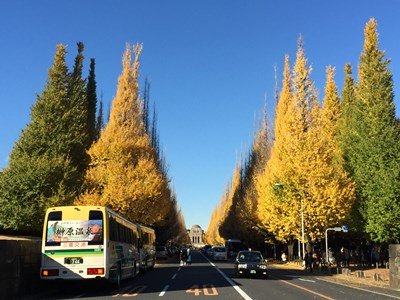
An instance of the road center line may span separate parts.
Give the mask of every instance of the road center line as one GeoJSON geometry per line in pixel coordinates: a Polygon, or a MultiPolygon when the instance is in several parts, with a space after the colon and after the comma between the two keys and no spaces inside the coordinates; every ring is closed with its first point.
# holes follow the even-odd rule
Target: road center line
{"type": "Polygon", "coordinates": [[[174,280],[176,278],[177,274],[176,273],[172,276],[171,280],[174,280]]]}
{"type": "Polygon", "coordinates": [[[160,297],[164,296],[164,295],[168,289],[169,287],[169,285],[166,285],[163,290],[159,295],[160,297]]]}
{"type": "Polygon", "coordinates": [[[324,299],[330,300],[334,300],[334,299],[319,293],[301,286],[290,282],[270,275],[271,278],[278,280],[287,284],[293,286],[297,288],[305,291],[315,295],[324,299]]]}
{"type": "Polygon", "coordinates": [[[232,287],[246,300],[252,300],[252,298],[247,295],[242,289],[238,287],[236,283],[233,281],[224,273],[213,263],[206,257],[202,254],[205,259],[217,270],[232,287]]]}

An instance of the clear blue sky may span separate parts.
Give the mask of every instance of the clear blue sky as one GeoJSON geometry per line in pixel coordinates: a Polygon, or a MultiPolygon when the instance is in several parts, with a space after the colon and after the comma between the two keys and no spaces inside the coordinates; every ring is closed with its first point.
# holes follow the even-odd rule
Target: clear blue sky
{"type": "Polygon", "coordinates": [[[170,168],[170,172],[187,225],[198,224],[206,229],[213,209],[218,204],[233,171],[237,155],[250,144],[255,127],[255,118],[262,109],[264,93],[268,96],[268,112],[273,115],[274,67],[275,63],[281,76],[284,54],[289,54],[293,63],[299,33],[303,36],[306,54],[313,67],[313,77],[322,98],[326,65],[332,65],[337,67],[337,83],[341,90],[343,79],[343,66],[347,62],[357,65],[363,42],[363,28],[370,16],[378,20],[381,47],[392,60],[391,67],[394,75],[397,107],[400,77],[400,1],[394,0],[377,1],[361,0],[322,1],[318,0],[266,1],[209,0],[197,1],[144,1],[27,1],[2,1],[0,5],[0,138],[0,167],[7,167],[7,158],[15,142],[30,118],[30,108],[44,86],[57,42],[68,45],[68,62],[71,67],[76,53],[76,41],[84,41],[86,61],[85,69],[87,74],[89,58],[96,57],[98,94],[102,94],[106,104],[110,103],[115,93],[117,79],[121,70],[121,59],[126,43],[142,42],[144,46],[141,64],[141,78],[149,77],[151,84],[151,99],[156,102],[161,140],[170,168]]]}

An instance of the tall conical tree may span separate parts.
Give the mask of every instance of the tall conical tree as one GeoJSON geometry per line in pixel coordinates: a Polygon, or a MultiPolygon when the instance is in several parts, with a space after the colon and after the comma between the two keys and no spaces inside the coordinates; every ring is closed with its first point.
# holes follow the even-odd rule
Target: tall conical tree
{"type": "Polygon", "coordinates": [[[66,47],[58,44],[52,67],[50,68],[46,85],[42,93],[38,98],[31,111],[31,120],[27,127],[23,130],[10,155],[9,167],[4,170],[0,177],[0,226],[16,230],[26,230],[39,232],[41,230],[45,209],[51,206],[70,204],[78,192],[78,183],[80,174],[72,160],[74,152],[73,147],[76,137],[69,129],[73,127],[71,115],[71,104],[69,96],[70,79],[65,61],[66,47]]]}
{"type": "Polygon", "coordinates": [[[370,19],[366,25],[364,47],[360,59],[355,102],[354,118],[351,130],[351,143],[348,149],[348,167],[356,183],[360,197],[360,210],[365,222],[365,229],[373,241],[384,242],[398,240],[400,233],[400,142],[399,128],[396,124],[392,74],[388,66],[390,61],[384,58],[384,52],[379,50],[377,26],[375,19],[370,19]]]}
{"type": "Polygon", "coordinates": [[[258,248],[260,244],[264,245],[264,241],[269,237],[267,231],[261,226],[257,211],[258,209],[256,185],[256,179],[262,172],[270,156],[271,144],[271,133],[268,124],[266,105],[266,101],[264,105],[263,117],[258,130],[254,137],[253,145],[244,164],[242,175],[242,180],[236,195],[237,199],[235,203],[235,215],[236,223],[240,223],[240,226],[235,226],[236,231],[234,237],[239,238],[250,247],[258,248]]]}
{"type": "MultiPolygon", "coordinates": [[[[355,92],[356,86],[355,81],[352,75],[352,69],[350,64],[346,64],[344,70],[345,75],[343,88],[341,96],[339,119],[338,122],[338,139],[344,166],[347,172],[351,175],[352,171],[349,162],[349,155],[354,136],[353,128],[355,128],[355,124],[357,112],[355,104],[355,99],[356,97],[355,92]]],[[[362,223],[363,223],[359,208],[359,202],[360,198],[357,194],[357,188],[355,191],[355,197],[352,210],[351,211],[347,221],[352,230],[357,230],[362,233],[364,229],[362,223]]]]}
{"type": "Polygon", "coordinates": [[[288,193],[283,196],[282,187],[285,187],[284,191],[290,191],[290,187],[294,173],[294,157],[295,127],[296,123],[293,119],[296,111],[292,93],[289,59],[286,55],[284,66],[282,87],[278,102],[276,107],[274,133],[275,140],[271,150],[271,156],[264,168],[263,172],[258,175],[257,182],[258,204],[258,217],[262,222],[262,226],[267,231],[273,234],[276,239],[287,242],[298,236],[298,201],[295,195],[288,193]]]}
{"type": "Polygon", "coordinates": [[[82,77],[82,73],[84,57],[83,55],[84,45],[81,41],[77,43],[78,51],[73,70],[70,76],[68,88],[69,108],[66,115],[63,117],[67,120],[69,127],[67,131],[69,135],[71,146],[71,158],[73,162],[77,167],[80,175],[80,186],[88,163],[88,157],[86,153],[89,143],[88,122],[87,124],[88,112],[88,96],[86,90],[86,82],[82,77]]]}
{"type": "Polygon", "coordinates": [[[152,226],[157,225],[168,213],[171,203],[168,197],[168,187],[163,180],[162,174],[158,171],[154,150],[151,146],[151,141],[144,128],[138,85],[139,58],[142,50],[142,45],[137,45],[132,49],[128,47],[123,58],[123,69],[118,81],[117,93],[113,102],[109,122],[102,132],[98,141],[94,143],[88,152],[91,158],[91,164],[86,175],[86,184],[87,192],[76,202],[83,204],[95,204],[106,205],[128,217],[130,220],[152,226]],[[132,50],[134,56],[132,65],[132,50]]]}
{"type": "Polygon", "coordinates": [[[97,115],[95,133],[95,141],[97,141],[98,140],[102,130],[103,129],[105,125],[104,124],[104,118],[103,105],[103,101],[104,100],[100,99],[99,108],[98,114],[97,115]]]}
{"type": "Polygon", "coordinates": [[[98,138],[96,123],[97,101],[97,94],[96,89],[97,85],[95,75],[95,59],[91,57],[90,62],[90,67],[86,90],[88,107],[87,110],[87,122],[88,138],[88,142],[87,146],[89,149],[90,145],[98,138]]]}
{"type": "Polygon", "coordinates": [[[344,84],[341,97],[340,108],[340,114],[338,122],[338,137],[342,152],[345,162],[348,160],[347,156],[348,151],[347,147],[351,142],[352,133],[351,131],[354,126],[352,123],[354,119],[355,108],[354,104],[355,100],[355,82],[352,76],[352,69],[350,64],[346,64],[344,69],[345,73],[344,84]]]}
{"type": "Polygon", "coordinates": [[[343,224],[350,212],[354,203],[355,195],[354,185],[344,168],[342,156],[339,145],[338,138],[339,100],[336,85],[334,81],[334,68],[328,66],[324,101],[316,126],[309,128],[308,137],[310,142],[308,152],[311,154],[305,174],[308,196],[312,200],[304,203],[305,224],[308,231],[308,235],[314,239],[319,239],[324,237],[325,230],[329,227],[343,224]]]}

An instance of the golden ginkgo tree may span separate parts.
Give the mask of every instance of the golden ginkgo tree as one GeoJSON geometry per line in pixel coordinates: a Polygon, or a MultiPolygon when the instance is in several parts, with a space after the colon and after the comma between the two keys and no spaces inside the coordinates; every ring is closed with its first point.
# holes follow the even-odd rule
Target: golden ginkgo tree
{"type": "Polygon", "coordinates": [[[345,171],[337,137],[337,122],[339,115],[339,99],[333,77],[334,73],[332,68],[328,68],[324,104],[322,109],[319,104],[313,82],[310,77],[311,67],[307,67],[307,62],[301,42],[297,52],[296,60],[291,77],[287,57],[285,63],[283,85],[276,111],[275,128],[275,141],[271,153],[271,157],[263,173],[259,176],[258,183],[259,207],[259,217],[264,227],[274,235],[279,241],[290,242],[294,239],[301,239],[301,228],[303,220],[305,234],[312,240],[321,239],[325,229],[345,221],[354,202],[354,185],[345,171]]]}
{"type": "Polygon", "coordinates": [[[122,60],[123,69],[118,81],[117,93],[113,101],[108,124],[101,133],[99,138],[88,151],[90,158],[90,165],[86,174],[85,181],[86,192],[76,202],[80,204],[86,204],[105,205],[128,217],[130,220],[151,226],[155,226],[163,220],[170,210],[171,202],[168,184],[162,174],[157,167],[157,160],[155,150],[152,146],[151,140],[144,127],[142,113],[142,106],[139,95],[138,79],[139,59],[142,49],[141,44],[133,47],[127,47],[122,60]]]}

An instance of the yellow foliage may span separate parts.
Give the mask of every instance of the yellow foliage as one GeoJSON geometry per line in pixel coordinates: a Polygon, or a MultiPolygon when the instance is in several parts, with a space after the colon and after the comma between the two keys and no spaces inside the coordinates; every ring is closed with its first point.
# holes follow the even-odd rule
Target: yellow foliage
{"type": "Polygon", "coordinates": [[[145,130],[141,114],[141,106],[138,88],[138,77],[139,59],[142,49],[140,44],[132,48],[128,47],[123,57],[123,71],[119,78],[116,96],[113,101],[109,121],[106,127],[101,133],[99,139],[88,151],[90,158],[90,165],[85,178],[86,191],[76,202],[83,205],[88,204],[105,205],[124,215],[132,221],[152,226],[163,220],[168,213],[171,205],[169,187],[162,174],[157,167],[155,151],[145,130]],[[135,56],[131,65],[132,51],[135,56]]]}
{"type": "Polygon", "coordinates": [[[334,69],[328,68],[324,107],[320,109],[313,83],[310,78],[311,68],[307,67],[307,63],[302,46],[300,42],[291,79],[287,56],[285,62],[283,85],[276,111],[275,128],[275,142],[271,151],[271,157],[266,166],[263,173],[257,178],[257,187],[259,206],[259,217],[264,228],[273,234],[278,240],[288,241],[294,238],[300,239],[301,233],[301,210],[303,209],[306,234],[312,239],[322,238],[326,227],[341,224],[348,215],[354,199],[354,185],[344,170],[337,139],[337,123],[339,111],[339,105],[336,87],[333,78],[334,69]]]}

